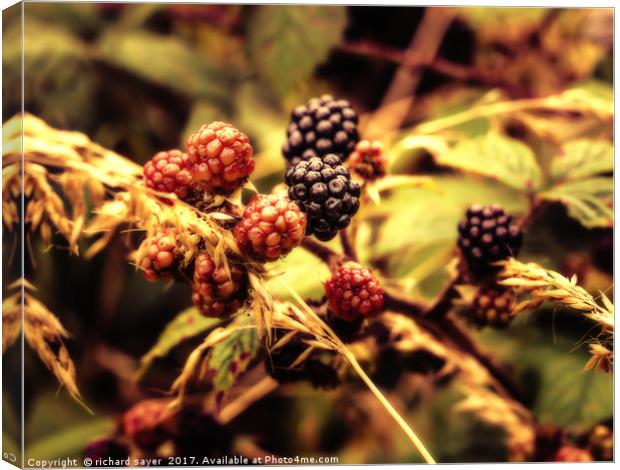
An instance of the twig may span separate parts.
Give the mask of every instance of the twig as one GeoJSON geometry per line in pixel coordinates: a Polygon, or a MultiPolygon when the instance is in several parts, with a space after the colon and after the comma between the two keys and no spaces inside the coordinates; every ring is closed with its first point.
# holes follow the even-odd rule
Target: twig
{"type": "Polygon", "coordinates": [[[505,80],[491,76],[490,72],[479,69],[475,67],[461,64],[453,62],[437,57],[427,60],[412,60],[404,51],[365,41],[357,42],[346,42],[337,47],[344,52],[364,56],[368,56],[395,63],[408,67],[414,70],[427,69],[448,77],[458,80],[477,83],[485,85],[489,87],[498,87],[504,89],[513,96],[524,97],[530,94],[525,88],[505,81],[505,80]]]}
{"type": "Polygon", "coordinates": [[[218,415],[218,421],[223,424],[229,423],[254,403],[277,389],[279,383],[270,377],[267,376],[255,384],[242,394],[223,408],[218,415]]]}
{"type": "Polygon", "coordinates": [[[358,261],[358,259],[354,245],[352,244],[347,231],[345,230],[339,230],[339,236],[343,250],[344,254],[348,257],[353,261],[358,261]]]}
{"type": "Polygon", "coordinates": [[[458,296],[458,292],[455,287],[461,282],[462,275],[457,274],[444,289],[438,297],[434,304],[424,312],[425,317],[430,318],[436,318],[443,317],[449,310],[452,305],[452,301],[458,296]]]}
{"type": "Polygon", "coordinates": [[[421,303],[413,301],[394,292],[384,289],[384,305],[385,309],[400,313],[406,314],[407,316],[416,317],[424,315],[427,308],[427,306],[421,303]]]}

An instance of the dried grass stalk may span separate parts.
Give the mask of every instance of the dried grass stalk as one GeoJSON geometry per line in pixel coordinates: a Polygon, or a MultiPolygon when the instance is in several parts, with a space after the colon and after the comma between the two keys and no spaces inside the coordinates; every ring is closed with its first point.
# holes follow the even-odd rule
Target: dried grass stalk
{"type": "Polygon", "coordinates": [[[568,278],[554,271],[546,269],[534,263],[523,263],[512,258],[504,262],[499,276],[501,280],[500,284],[511,287],[519,294],[524,294],[529,297],[520,302],[515,309],[515,313],[535,308],[547,301],[582,312],[584,316],[600,326],[600,332],[599,336],[590,347],[591,358],[585,369],[597,368],[607,372],[611,370],[613,362],[614,306],[604,293],[600,292],[600,303],[584,289],[578,285],[576,275],[568,278]]]}

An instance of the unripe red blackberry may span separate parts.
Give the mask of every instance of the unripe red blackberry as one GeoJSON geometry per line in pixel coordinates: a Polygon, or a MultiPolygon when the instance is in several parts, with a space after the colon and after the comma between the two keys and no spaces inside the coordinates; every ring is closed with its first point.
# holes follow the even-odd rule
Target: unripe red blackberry
{"type": "Polygon", "coordinates": [[[290,161],[296,157],[301,157],[306,150],[312,150],[320,157],[330,154],[336,154],[345,160],[359,139],[359,135],[357,127],[358,117],[347,100],[335,100],[331,95],[324,95],[319,98],[312,98],[307,104],[296,107],[292,112],[290,123],[287,129],[287,139],[282,149],[285,158],[290,161]]]}
{"type": "Polygon", "coordinates": [[[354,151],[350,155],[348,159],[347,164],[351,171],[365,181],[373,181],[386,175],[387,169],[387,158],[384,152],[382,143],[378,141],[374,141],[362,140],[356,144],[354,151]]]}
{"type": "Polygon", "coordinates": [[[508,326],[514,316],[513,312],[516,305],[516,296],[511,290],[502,288],[498,286],[489,287],[483,286],[479,288],[475,297],[470,310],[470,321],[480,327],[489,326],[496,328],[504,328],[508,326]]]}
{"type": "Polygon", "coordinates": [[[194,133],[189,136],[186,142],[190,170],[195,180],[209,192],[228,194],[240,187],[248,178],[254,169],[253,149],[246,134],[240,131],[231,125],[223,122],[213,122],[202,126],[194,133]]]}
{"type": "Polygon", "coordinates": [[[202,253],[195,258],[194,271],[192,290],[192,299],[194,304],[205,317],[226,317],[238,310],[247,298],[247,272],[239,265],[228,260],[228,272],[224,264],[218,267],[207,253],[202,253]]]}
{"type": "Polygon", "coordinates": [[[465,260],[471,272],[475,275],[480,275],[496,272],[493,263],[518,255],[522,242],[522,233],[519,227],[512,223],[512,216],[508,215],[498,204],[484,207],[479,205],[473,205],[467,210],[465,218],[459,223],[458,230],[459,234],[458,245],[465,260]]]}
{"type": "Polygon", "coordinates": [[[138,403],[131,408],[123,415],[121,423],[123,434],[133,441],[140,447],[146,449],[154,449],[166,439],[166,434],[161,426],[169,402],[168,400],[152,399],[142,401],[138,403]]]}
{"type": "Polygon", "coordinates": [[[289,253],[292,249],[300,244],[305,234],[307,221],[306,215],[300,210],[298,205],[284,196],[274,195],[259,195],[254,196],[246,207],[241,221],[236,225],[234,233],[240,248],[243,252],[256,259],[263,261],[273,261],[289,253]]]}
{"type": "Polygon", "coordinates": [[[187,166],[188,156],[179,150],[160,151],[149,161],[144,165],[143,172],[145,183],[148,188],[161,192],[174,193],[180,199],[184,200],[189,196],[194,180],[187,166]]]}
{"type": "Polygon", "coordinates": [[[334,238],[339,230],[346,228],[350,223],[353,216],[359,209],[360,185],[352,180],[348,170],[337,155],[330,154],[322,158],[313,158],[299,162],[287,171],[285,179],[289,189],[288,194],[290,199],[296,202],[307,215],[308,219],[306,235],[315,235],[317,239],[324,241],[334,238]]]}
{"type": "Polygon", "coordinates": [[[325,284],[325,289],[330,312],[338,318],[348,321],[352,321],[362,317],[370,318],[380,313],[384,303],[383,292],[379,280],[366,268],[358,264],[350,263],[339,268],[325,284]]]}
{"type": "Polygon", "coordinates": [[[159,229],[150,237],[144,240],[138,251],[138,265],[143,271],[145,278],[150,281],[155,281],[160,279],[169,277],[174,271],[177,263],[181,257],[181,245],[177,239],[177,235],[174,229],[164,227],[159,229]]]}
{"type": "Polygon", "coordinates": [[[565,445],[558,450],[553,460],[557,462],[586,462],[593,461],[593,458],[589,451],[581,448],[565,445]]]}

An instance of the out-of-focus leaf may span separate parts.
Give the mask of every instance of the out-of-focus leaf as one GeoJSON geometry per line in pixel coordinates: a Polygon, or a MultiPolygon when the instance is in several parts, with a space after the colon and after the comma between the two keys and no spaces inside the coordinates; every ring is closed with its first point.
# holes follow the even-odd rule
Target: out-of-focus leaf
{"type": "Polygon", "coordinates": [[[184,148],[186,139],[202,125],[214,121],[226,121],[229,117],[229,113],[216,104],[208,100],[197,100],[194,104],[191,110],[190,115],[185,126],[180,143],[179,142],[180,148],[184,148]]]}
{"type": "Polygon", "coordinates": [[[569,216],[577,220],[584,226],[588,228],[602,227],[607,228],[613,227],[613,177],[596,177],[573,182],[561,183],[540,194],[541,198],[562,203],[567,207],[569,216]]]}
{"type": "Polygon", "coordinates": [[[114,430],[114,419],[99,411],[93,416],[74,404],[67,395],[55,396],[53,389],[42,389],[28,408],[27,420],[24,426],[25,438],[25,458],[50,459],[61,457],[66,458],[81,457],[85,448],[92,439],[108,435],[114,430]]]}
{"type": "Polygon", "coordinates": [[[540,188],[542,180],[541,171],[533,152],[529,147],[521,142],[494,132],[490,132],[484,136],[462,140],[454,147],[446,152],[434,155],[438,164],[485,176],[503,183],[509,186],[522,191],[531,191],[540,188]]]}
{"type": "Polygon", "coordinates": [[[278,93],[285,96],[308,77],[319,63],[325,60],[331,48],[340,41],[346,22],[346,8],[342,6],[302,6],[282,5],[257,9],[250,18],[248,26],[248,45],[251,58],[261,76],[265,78],[278,93]]]}
{"type": "Polygon", "coordinates": [[[173,348],[180,343],[209,329],[212,328],[221,321],[216,318],[208,318],[201,315],[196,307],[192,307],[185,310],[178,315],[168,324],[160,335],[155,344],[140,360],[140,367],[137,373],[137,378],[141,377],[148,369],[157,358],[164,357],[173,348]]]}
{"type": "Polygon", "coordinates": [[[474,30],[479,41],[486,43],[497,42],[506,43],[518,41],[526,37],[537,28],[547,13],[547,9],[541,8],[468,7],[459,8],[459,16],[467,22],[474,30]]]}
{"type": "Polygon", "coordinates": [[[25,4],[25,16],[27,19],[32,18],[45,22],[51,25],[56,25],[79,34],[83,34],[95,30],[103,24],[100,14],[100,7],[95,3],[74,3],[64,2],[34,3],[25,4]]]}
{"type": "Polygon", "coordinates": [[[213,374],[213,384],[215,389],[220,391],[228,389],[234,384],[237,377],[245,371],[251,359],[255,356],[259,346],[259,340],[257,330],[254,326],[250,315],[239,315],[228,328],[239,328],[234,331],[225,339],[213,347],[209,359],[208,366],[209,372],[213,374]]]}
{"type": "Polygon", "coordinates": [[[227,86],[225,78],[225,71],[216,68],[184,42],[173,36],[163,36],[144,31],[111,30],[103,36],[99,44],[103,58],[111,64],[126,69],[144,79],[186,95],[225,99],[227,95],[227,86]]]}
{"type": "Polygon", "coordinates": [[[556,157],[552,162],[551,171],[552,176],[555,180],[564,181],[568,181],[581,179],[606,173],[613,171],[613,145],[609,142],[601,140],[582,139],[567,143],[564,147],[564,153],[556,157]]]}
{"type": "MultiPolygon", "coordinates": [[[[297,248],[290,253],[283,261],[279,262],[278,271],[282,273],[280,277],[286,284],[290,286],[303,298],[320,298],[324,292],[322,281],[328,279],[330,275],[330,270],[325,264],[313,255],[301,248],[297,248]]],[[[269,288],[272,293],[279,298],[284,299],[290,298],[290,294],[287,289],[283,287],[281,283],[274,279],[273,281],[269,282],[269,288]]]]}
{"type": "MultiPolygon", "coordinates": [[[[537,381],[530,381],[530,385],[538,382],[538,391],[533,408],[537,420],[541,423],[585,429],[598,422],[613,415],[612,397],[613,393],[613,382],[608,375],[591,372],[583,373],[582,369],[590,357],[586,345],[575,350],[575,345],[583,339],[580,335],[571,338],[560,332],[554,336],[554,341],[550,340],[553,331],[542,331],[535,326],[524,322],[504,332],[483,330],[481,337],[486,346],[502,359],[516,365],[517,371],[537,373],[537,381]]],[[[545,311],[540,314],[552,315],[552,311],[545,311]]],[[[557,321],[561,322],[561,317],[557,316],[557,321]]],[[[562,316],[567,313],[557,313],[562,316]]]]}

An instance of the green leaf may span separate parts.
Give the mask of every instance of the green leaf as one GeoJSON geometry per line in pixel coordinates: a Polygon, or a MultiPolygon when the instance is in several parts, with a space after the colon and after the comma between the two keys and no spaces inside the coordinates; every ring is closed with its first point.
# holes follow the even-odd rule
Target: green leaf
{"type": "MultiPolygon", "coordinates": [[[[576,348],[576,344],[583,343],[583,333],[562,331],[560,325],[555,333],[545,327],[537,326],[524,319],[522,323],[514,325],[508,330],[502,332],[495,330],[485,329],[481,335],[482,342],[501,359],[514,364],[517,371],[523,373],[524,386],[533,387],[530,391],[537,391],[533,408],[535,416],[540,424],[553,424],[559,426],[569,426],[583,429],[613,415],[613,382],[608,375],[592,372],[581,372],[589,357],[587,346],[576,348]]],[[[551,310],[545,310],[533,315],[555,315],[551,310]]],[[[560,311],[557,318],[558,325],[562,320],[562,316],[571,314],[560,311]]]]}
{"type": "Polygon", "coordinates": [[[259,73],[280,95],[285,96],[312,74],[316,66],[326,59],[331,48],[339,42],[347,22],[345,6],[296,6],[285,5],[258,8],[251,17],[248,26],[248,44],[250,57],[259,73]]]}
{"type": "Polygon", "coordinates": [[[435,158],[438,164],[477,174],[491,178],[513,188],[523,191],[531,191],[540,188],[542,181],[541,171],[533,152],[528,146],[519,141],[494,132],[490,132],[484,136],[463,140],[454,147],[446,152],[436,155],[435,158]]]}
{"type": "Polygon", "coordinates": [[[192,307],[185,310],[179,314],[168,324],[160,335],[155,344],[140,360],[140,367],[136,375],[137,379],[141,378],[156,359],[163,357],[168,354],[170,350],[183,341],[206,331],[216,326],[221,320],[214,318],[208,318],[201,315],[196,307],[192,307]]]}
{"type": "Polygon", "coordinates": [[[208,364],[209,373],[213,376],[213,385],[216,390],[221,391],[228,389],[234,384],[236,380],[246,369],[249,363],[256,354],[259,346],[259,340],[257,331],[250,315],[243,314],[238,316],[227,328],[237,328],[228,337],[214,346],[211,351],[208,364]]]}
{"type": "Polygon", "coordinates": [[[215,67],[207,61],[205,57],[199,54],[189,45],[176,37],[159,35],[144,31],[134,30],[127,31],[114,29],[107,33],[100,41],[99,45],[103,59],[116,66],[123,68],[144,79],[186,95],[226,99],[228,94],[225,72],[215,67]]]}
{"type": "Polygon", "coordinates": [[[603,227],[608,228],[613,227],[614,214],[613,209],[613,177],[597,177],[573,182],[561,183],[539,195],[542,199],[563,203],[567,208],[569,216],[577,220],[587,228],[603,227]]]}
{"type": "Polygon", "coordinates": [[[612,172],[614,163],[613,146],[610,142],[601,140],[581,139],[567,143],[564,147],[564,152],[561,156],[556,156],[552,162],[551,172],[553,179],[561,181],[567,181],[576,180],[599,175],[605,173],[612,172]]]}

